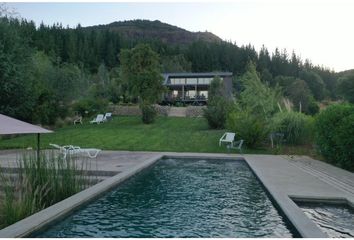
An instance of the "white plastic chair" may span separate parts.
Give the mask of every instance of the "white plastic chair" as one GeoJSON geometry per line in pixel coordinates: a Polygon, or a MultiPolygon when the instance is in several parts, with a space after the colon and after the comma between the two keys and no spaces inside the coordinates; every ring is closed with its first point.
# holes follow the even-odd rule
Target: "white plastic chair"
{"type": "Polygon", "coordinates": [[[112,113],[106,113],[104,116],[103,121],[108,121],[112,119],[112,113]]]}
{"type": "Polygon", "coordinates": [[[95,123],[99,124],[103,122],[104,120],[104,115],[102,114],[98,114],[96,118],[89,122],[92,124],[95,123]]]}
{"type": "Polygon", "coordinates": [[[220,147],[222,143],[227,143],[232,144],[234,142],[235,134],[236,133],[229,132],[225,132],[223,136],[222,136],[219,141],[219,145],[220,147]]]}

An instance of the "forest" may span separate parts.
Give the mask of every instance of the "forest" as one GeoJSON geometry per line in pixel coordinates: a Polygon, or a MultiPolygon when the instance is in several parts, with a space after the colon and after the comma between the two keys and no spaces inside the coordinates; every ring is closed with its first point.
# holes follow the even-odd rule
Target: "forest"
{"type": "MultiPolygon", "coordinates": [[[[121,75],[120,53],[125,49],[131,49],[140,43],[148,44],[159,56],[160,68],[161,72],[196,72],[231,71],[234,75],[234,89],[236,94],[242,90],[242,84],[238,79],[247,71],[247,65],[251,62],[255,65],[261,81],[272,88],[281,87],[282,93],[294,103],[294,108],[311,115],[316,114],[319,110],[319,103],[346,99],[353,102],[351,91],[353,83],[351,72],[343,74],[337,73],[325,67],[313,65],[309,59],[303,60],[294,52],[289,53],[285,50],[276,49],[271,53],[264,45],[258,53],[252,45],[239,46],[235,43],[226,41],[197,38],[190,38],[189,42],[184,41],[180,43],[175,39],[171,43],[160,38],[158,34],[153,37],[144,37],[144,32],[128,35],[109,27],[96,26],[90,27],[83,27],[79,25],[74,28],[65,27],[60,24],[49,26],[42,23],[37,27],[33,21],[0,15],[0,112],[30,122],[45,125],[54,125],[58,119],[62,119],[76,111],[86,109],[90,115],[110,104],[126,104],[133,103],[137,100],[127,91],[127,82],[121,75]],[[302,106],[297,106],[300,101],[302,106]]],[[[144,29],[144,24],[148,24],[150,28],[155,24],[161,25],[161,22],[142,20],[129,21],[130,27],[139,24],[140,29],[144,29]]],[[[175,27],[177,32],[182,29],[175,27]]],[[[160,25],[159,32],[163,31],[160,25]]]]}

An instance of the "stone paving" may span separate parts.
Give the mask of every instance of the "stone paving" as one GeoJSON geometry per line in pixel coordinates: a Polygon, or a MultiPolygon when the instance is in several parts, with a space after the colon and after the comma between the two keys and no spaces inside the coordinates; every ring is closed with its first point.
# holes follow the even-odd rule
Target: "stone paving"
{"type": "MultiPolygon", "coordinates": [[[[289,220],[303,237],[327,237],[298,207],[293,200],[300,201],[307,200],[314,201],[346,203],[354,208],[354,174],[344,170],[335,167],[320,161],[315,160],[305,156],[293,156],[293,157],[278,155],[257,155],[191,153],[155,152],[106,151],[102,151],[97,158],[93,160],[86,158],[78,158],[78,162],[90,161],[95,171],[103,171],[116,173],[116,176],[109,178],[101,183],[111,181],[115,178],[119,179],[119,176],[131,176],[136,169],[144,169],[140,166],[147,166],[162,157],[181,157],[204,158],[241,158],[245,160],[253,171],[263,184],[277,204],[289,220]]],[[[0,151],[0,167],[16,167],[16,156],[19,151],[11,150],[0,151]]]]}

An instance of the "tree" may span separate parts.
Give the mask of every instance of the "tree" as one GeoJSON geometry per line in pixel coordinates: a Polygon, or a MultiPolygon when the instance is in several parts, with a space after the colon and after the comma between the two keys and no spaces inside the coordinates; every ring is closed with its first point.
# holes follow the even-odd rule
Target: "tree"
{"type": "Polygon", "coordinates": [[[204,109],[204,117],[207,119],[209,127],[215,129],[223,129],[225,126],[227,115],[230,108],[230,101],[226,95],[224,85],[222,81],[219,77],[215,77],[211,82],[209,90],[208,99],[208,104],[206,109],[204,109]]]}
{"type": "Polygon", "coordinates": [[[316,100],[321,100],[324,98],[325,94],[325,88],[324,83],[321,77],[316,73],[312,71],[304,70],[302,70],[299,74],[299,78],[305,80],[309,87],[316,100]]]}
{"type": "Polygon", "coordinates": [[[315,101],[307,84],[304,80],[299,79],[295,79],[293,82],[285,87],[285,95],[288,96],[294,105],[294,109],[311,115],[316,114],[319,110],[319,108],[315,101]]]}
{"type": "Polygon", "coordinates": [[[271,88],[261,82],[259,75],[254,64],[250,62],[248,66],[248,71],[241,77],[241,81],[245,90],[241,91],[239,102],[242,108],[250,111],[250,112],[263,117],[266,119],[268,118],[273,114],[278,111],[278,104],[281,98],[281,90],[277,85],[275,88],[271,88]]]}
{"type": "Polygon", "coordinates": [[[31,62],[32,49],[29,48],[28,43],[28,39],[23,38],[20,34],[17,27],[12,26],[12,24],[20,24],[20,21],[0,18],[0,112],[24,120],[31,121],[31,115],[34,105],[34,98],[32,92],[33,89],[32,84],[31,62]]]}
{"type": "Polygon", "coordinates": [[[354,74],[347,76],[339,79],[338,83],[337,88],[338,93],[346,100],[351,103],[354,103],[354,74]]]}
{"type": "Polygon", "coordinates": [[[128,84],[129,90],[132,95],[138,98],[139,106],[142,111],[144,123],[150,123],[154,121],[154,115],[156,114],[153,110],[152,104],[156,103],[160,99],[163,92],[164,92],[163,81],[160,71],[159,58],[158,54],[151,49],[149,45],[145,44],[140,44],[130,50],[122,50],[120,58],[121,64],[122,77],[128,84]]]}

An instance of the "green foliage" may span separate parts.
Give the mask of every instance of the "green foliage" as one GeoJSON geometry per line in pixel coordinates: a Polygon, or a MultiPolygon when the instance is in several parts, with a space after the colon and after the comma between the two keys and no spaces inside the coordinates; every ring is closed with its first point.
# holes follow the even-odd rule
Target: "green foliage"
{"type": "Polygon", "coordinates": [[[272,132],[279,132],[284,134],[284,139],[286,143],[293,144],[302,144],[311,142],[313,133],[313,118],[305,115],[301,113],[291,111],[289,112],[280,112],[274,115],[272,121],[272,132]]]}
{"type": "Polygon", "coordinates": [[[339,104],[330,106],[324,110],[317,116],[315,124],[316,138],[316,143],[318,146],[320,153],[330,162],[338,166],[349,170],[354,171],[354,106],[349,104],[339,104]]]}
{"type": "Polygon", "coordinates": [[[143,105],[142,107],[141,105],[142,115],[142,119],[143,123],[148,124],[152,123],[154,122],[157,115],[157,112],[154,106],[152,105],[143,105]]]}
{"type": "Polygon", "coordinates": [[[82,116],[92,116],[99,113],[103,113],[106,112],[108,104],[108,101],[105,99],[100,98],[96,99],[90,98],[86,98],[82,99],[73,104],[73,110],[77,112],[82,116]]]}
{"type": "MultiPolygon", "coordinates": [[[[239,46],[231,42],[220,41],[211,34],[188,34],[179,39],[178,34],[186,34],[184,30],[156,21],[144,21],[140,20],[115,23],[87,28],[83,28],[79,25],[75,28],[67,28],[59,24],[48,26],[41,24],[37,29],[34,22],[19,19],[2,17],[0,21],[0,112],[31,122],[46,124],[51,124],[59,117],[65,117],[66,110],[72,102],[85,97],[90,97],[95,100],[102,98],[114,103],[122,103],[137,102],[141,93],[134,90],[132,82],[118,72],[123,72],[121,62],[118,58],[118,53],[122,58],[125,53],[121,49],[131,49],[143,43],[148,45],[161,56],[162,61],[142,62],[137,61],[142,55],[138,59],[130,60],[132,69],[142,64],[162,65],[164,71],[193,72],[232,71],[235,76],[239,76],[248,71],[247,63],[251,61],[256,63],[263,83],[276,88],[277,82],[276,77],[281,75],[304,79],[316,100],[320,100],[327,95],[335,99],[336,95],[335,89],[337,76],[334,72],[322,67],[314,66],[308,61],[303,62],[294,52],[290,57],[285,50],[271,53],[263,46],[259,55],[251,45],[239,46]]],[[[317,108],[315,101],[310,100],[307,108],[303,106],[303,113],[315,113],[317,108]]],[[[150,93],[146,90],[146,95],[154,96],[155,87],[150,87],[150,93]]],[[[142,89],[149,89],[150,84],[141,84],[142,89]]],[[[234,87],[237,90],[242,90],[237,81],[234,87]]],[[[274,105],[267,102],[262,108],[274,105]]],[[[153,103],[159,100],[154,97],[153,103]]],[[[150,79],[152,76],[144,75],[150,79]]]]}
{"type": "Polygon", "coordinates": [[[147,106],[153,104],[160,100],[161,96],[164,91],[164,87],[162,84],[163,79],[160,73],[159,57],[147,44],[141,44],[130,50],[122,50],[121,55],[121,62],[122,76],[124,80],[128,83],[128,87],[131,94],[139,99],[139,105],[142,110],[143,115],[143,119],[146,119],[145,123],[153,122],[149,119],[155,115],[150,113],[153,111],[147,106]],[[148,116],[144,116],[144,114],[150,114],[148,116]]]}
{"type": "Polygon", "coordinates": [[[183,54],[178,54],[180,55],[166,56],[162,57],[161,61],[162,63],[162,68],[163,72],[191,72],[191,62],[190,62],[185,58],[183,54]]]}
{"type": "Polygon", "coordinates": [[[267,124],[264,119],[260,118],[254,114],[246,110],[247,111],[232,111],[229,115],[227,119],[227,128],[236,133],[238,139],[243,139],[248,147],[253,148],[260,146],[265,139],[269,132],[269,129],[267,128],[267,124]]]}
{"type": "Polygon", "coordinates": [[[215,77],[211,82],[209,90],[208,103],[207,108],[203,109],[204,113],[204,117],[207,119],[209,127],[213,129],[222,129],[225,127],[226,119],[229,109],[230,111],[231,104],[230,100],[225,96],[224,87],[222,80],[218,77],[215,77]]]}
{"type": "Polygon", "coordinates": [[[276,79],[284,89],[284,93],[292,102],[294,106],[293,107],[294,110],[304,112],[304,113],[313,115],[319,112],[319,107],[315,101],[310,89],[305,81],[297,78],[292,77],[278,76],[276,79]]]}
{"type": "Polygon", "coordinates": [[[312,93],[316,100],[322,100],[325,96],[325,86],[323,81],[321,77],[316,73],[314,71],[302,70],[299,74],[299,78],[305,80],[308,85],[312,93]]]}
{"type": "Polygon", "coordinates": [[[31,112],[34,106],[34,97],[31,93],[33,89],[32,85],[31,64],[31,59],[32,49],[29,47],[27,39],[23,38],[17,28],[11,25],[15,23],[15,20],[9,20],[4,18],[0,18],[0,112],[9,115],[25,120],[31,120],[31,112]]]}
{"type": "Polygon", "coordinates": [[[275,113],[279,110],[279,104],[281,97],[281,91],[279,87],[271,88],[262,83],[257,72],[254,64],[250,63],[248,66],[248,71],[241,77],[241,81],[243,85],[244,90],[240,93],[239,103],[242,109],[261,117],[265,119],[268,119],[275,113]]]}
{"type": "Polygon", "coordinates": [[[53,152],[51,155],[42,155],[39,160],[33,155],[24,155],[18,161],[18,177],[14,179],[6,176],[1,172],[2,183],[5,190],[5,197],[0,210],[0,226],[3,227],[14,223],[74,194],[89,186],[89,182],[84,181],[84,164],[80,169],[72,159],[64,159],[61,157],[55,157],[53,152]]]}
{"type": "Polygon", "coordinates": [[[351,103],[354,103],[354,74],[351,74],[351,75],[344,77],[340,78],[337,85],[337,90],[340,95],[346,100],[351,103]]]}

